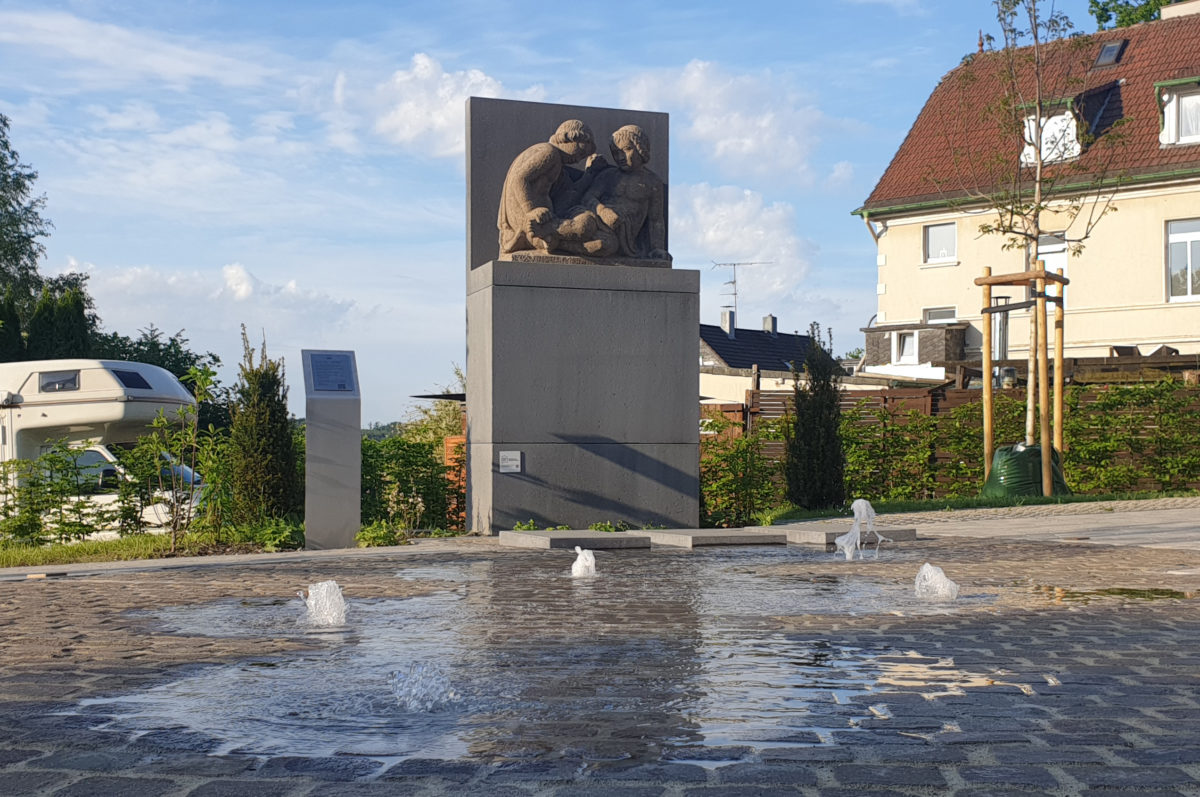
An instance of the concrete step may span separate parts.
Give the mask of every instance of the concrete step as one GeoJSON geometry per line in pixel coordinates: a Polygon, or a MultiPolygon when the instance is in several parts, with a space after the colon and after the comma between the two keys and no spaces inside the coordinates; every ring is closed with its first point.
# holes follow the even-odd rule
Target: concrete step
{"type": "Polygon", "coordinates": [[[765,528],[759,529],[674,529],[644,530],[630,533],[647,535],[655,545],[690,548],[712,545],[734,545],[787,544],[787,535],[781,531],[765,528]]]}
{"type": "Polygon", "coordinates": [[[651,540],[642,531],[628,532],[603,532],[587,530],[572,530],[562,531],[546,530],[536,531],[501,531],[499,535],[499,544],[508,547],[543,549],[572,549],[576,546],[592,550],[603,549],[638,548],[651,548],[651,540]]]}
{"type": "MultiPolygon", "coordinates": [[[[766,532],[785,533],[787,541],[792,544],[814,545],[833,549],[835,538],[849,531],[849,527],[830,529],[809,524],[784,525],[761,527],[747,527],[747,531],[752,529],[766,532]]],[[[916,537],[916,528],[888,528],[880,526],[878,530],[879,534],[893,542],[915,541],[916,537]]],[[[865,533],[863,539],[864,545],[875,545],[875,536],[865,533]]]]}

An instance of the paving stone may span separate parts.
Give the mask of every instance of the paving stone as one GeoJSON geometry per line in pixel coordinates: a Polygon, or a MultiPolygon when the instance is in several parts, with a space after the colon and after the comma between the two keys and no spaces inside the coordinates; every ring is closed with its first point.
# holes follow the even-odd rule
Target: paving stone
{"type": "Polygon", "coordinates": [[[1095,748],[1056,747],[1051,749],[1036,747],[1014,747],[997,748],[994,753],[1001,764],[1033,765],[1040,764],[1062,764],[1066,765],[1079,764],[1103,764],[1106,760],[1104,755],[1095,748]]]}
{"type": "Polygon", "coordinates": [[[214,750],[220,745],[220,741],[207,734],[176,729],[148,732],[131,741],[127,747],[133,750],[155,753],[184,752],[204,753],[214,750]]]}
{"type": "MultiPolygon", "coordinates": [[[[1118,756],[1136,764],[1147,766],[1178,765],[1200,764],[1200,748],[1193,746],[1187,747],[1172,747],[1148,750],[1149,749],[1122,750],[1117,752],[1118,756]]],[[[1197,744],[1193,737],[1191,745],[1197,744]]]]}
{"type": "Polygon", "coordinates": [[[838,783],[847,786],[890,786],[945,787],[945,779],[936,767],[919,766],[855,764],[837,766],[834,770],[838,783]]]}
{"type": "Polygon", "coordinates": [[[714,770],[714,775],[720,783],[727,784],[741,783],[750,784],[785,784],[795,786],[816,786],[818,777],[811,769],[792,763],[745,763],[722,766],[714,770]]]}
{"type": "Polygon", "coordinates": [[[34,749],[0,749],[0,768],[8,767],[10,765],[35,758],[43,754],[42,751],[34,749]]]}
{"type": "Polygon", "coordinates": [[[80,752],[67,750],[53,752],[36,762],[37,768],[99,772],[118,772],[133,768],[142,760],[143,756],[135,753],[120,751],[88,751],[80,752]]]}
{"type": "Polygon", "coordinates": [[[233,778],[247,773],[256,768],[259,762],[255,759],[241,756],[219,756],[186,753],[175,755],[149,757],[138,765],[139,772],[169,775],[176,774],[202,777],[233,778]]]}
{"type": "Polygon", "coordinates": [[[1104,788],[1128,788],[1141,789],[1200,785],[1199,781],[1179,769],[1168,767],[1149,767],[1141,766],[1128,768],[1114,767],[1093,768],[1089,767],[1070,770],[1070,775],[1089,787],[1104,788]]]}
{"type": "Polygon", "coordinates": [[[70,776],[66,773],[36,770],[24,770],[22,771],[10,771],[0,772],[0,794],[13,795],[33,794],[51,788],[68,780],[70,776]]]}
{"type": "Polygon", "coordinates": [[[748,786],[742,785],[740,786],[718,786],[686,788],[683,792],[684,797],[795,797],[797,790],[793,788],[748,786]]]}
{"type": "Polygon", "coordinates": [[[242,780],[213,780],[201,785],[187,793],[187,797],[244,797],[251,794],[255,797],[284,797],[297,791],[297,784],[288,782],[276,783],[262,781],[242,780]]]}
{"type": "Polygon", "coordinates": [[[316,757],[282,756],[269,759],[254,773],[258,776],[266,778],[303,776],[321,780],[350,781],[369,774],[381,766],[381,762],[354,757],[316,757]]]}
{"type": "Polygon", "coordinates": [[[638,764],[599,766],[589,771],[588,778],[598,781],[645,781],[653,783],[702,783],[708,780],[708,770],[696,765],[675,763],[677,764],[638,764]]]}
{"type": "Polygon", "coordinates": [[[1046,790],[1055,788],[1060,784],[1044,767],[1004,765],[1002,766],[964,767],[957,770],[959,774],[966,782],[974,784],[993,784],[1030,787],[1046,790]]]}
{"type": "Polygon", "coordinates": [[[968,758],[966,751],[960,746],[947,746],[934,744],[924,746],[908,745],[902,746],[884,745],[868,748],[862,751],[863,757],[873,761],[888,762],[906,762],[939,763],[949,764],[966,762],[968,758]]]}
{"type": "Polygon", "coordinates": [[[609,797],[614,794],[623,797],[662,797],[667,791],[665,787],[657,786],[623,786],[616,790],[610,785],[592,785],[573,784],[569,786],[561,787],[554,792],[555,797],[609,797]]]}
{"type": "Polygon", "coordinates": [[[840,762],[847,762],[853,760],[853,753],[848,749],[841,747],[785,747],[781,748],[767,748],[759,750],[758,754],[760,759],[765,763],[776,761],[783,761],[840,762]]]}
{"type": "Polygon", "coordinates": [[[54,797],[113,797],[118,794],[122,797],[159,797],[177,789],[177,784],[169,780],[145,778],[119,777],[91,777],[73,783],[53,792],[54,797]]]}
{"type": "Polygon", "coordinates": [[[411,758],[396,764],[379,776],[379,780],[391,780],[436,778],[457,783],[465,783],[484,772],[486,768],[477,763],[435,759],[411,758]]]}
{"type": "MultiPolygon", "coordinates": [[[[329,782],[321,784],[308,791],[301,792],[308,797],[413,797],[429,792],[424,786],[415,783],[345,782],[329,782]]],[[[256,794],[252,791],[240,793],[241,795],[256,794]]],[[[453,794],[465,794],[456,788],[453,794]]],[[[522,796],[529,792],[520,792],[522,796]]],[[[231,795],[231,797],[240,797],[240,795],[231,795]]]]}

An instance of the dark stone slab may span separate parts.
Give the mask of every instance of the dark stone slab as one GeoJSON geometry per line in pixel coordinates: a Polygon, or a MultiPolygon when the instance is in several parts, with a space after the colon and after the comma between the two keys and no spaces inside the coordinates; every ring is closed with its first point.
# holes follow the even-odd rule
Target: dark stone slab
{"type": "Polygon", "coordinates": [[[965,767],[958,770],[961,777],[970,784],[994,784],[1029,787],[1047,790],[1057,788],[1059,783],[1044,767],[1008,765],[1004,766],[965,767]]]}
{"type": "Polygon", "coordinates": [[[153,731],[138,737],[129,743],[128,747],[133,750],[155,753],[185,752],[204,753],[216,749],[220,744],[219,740],[206,734],[190,731],[171,729],[172,730],[153,731]]]}
{"type": "Polygon", "coordinates": [[[51,769],[74,770],[97,772],[120,772],[136,766],[143,759],[143,755],[131,752],[106,750],[84,751],[59,750],[51,753],[37,762],[38,768],[51,769]]]}
{"type": "Polygon", "coordinates": [[[284,797],[295,790],[295,785],[287,782],[276,783],[248,780],[212,780],[188,792],[187,797],[244,797],[249,794],[258,797],[284,797]]]}
{"type": "Polygon", "coordinates": [[[65,781],[70,777],[66,773],[36,770],[26,770],[17,772],[0,772],[0,794],[11,795],[31,794],[48,789],[65,781]]]}
{"type": "Polygon", "coordinates": [[[378,779],[389,781],[393,780],[437,778],[457,783],[465,783],[485,771],[485,767],[475,763],[437,759],[411,758],[394,765],[381,775],[378,779]]]}
{"type": "Polygon", "coordinates": [[[708,781],[708,771],[702,767],[690,764],[618,764],[596,767],[590,774],[590,778],[600,781],[647,781],[653,783],[702,783],[708,781]]]}
{"type": "Polygon", "coordinates": [[[43,754],[43,751],[32,749],[8,749],[6,750],[0,750],[0,768],[6,767],[10,765],[35,758],[43,754]]]}
{"type": "Polygon", "coordinates": [[[276,757],[268,760],[254,773],[261,777],[287,777],[304,776],[322,780],[343,781],[350,781],[367,775],[380,767],[381,762],[353,757],[276,757]]]}
{"type": "Polygon", "coordinates": [[[834,771],[839,784],[869,786],[876,785],[887,786],[946,787],[945,779],[936,767],[923,766],[853,764],[837,766],[834,771]]]}
{"type": "Polygon", "coordinates": [[[1181,770],[1170,767],[1088,767],[1071,770],[1071,775],[1089,787],[1102,788],[1127,788],[1144,789],[1162,787],[1191,786],[1200,785],[1197,780],[1181,770]]]}
{"type": "Polygon", "coordinates": [[[90,777],[76,782],[54,792],[54,797],[113,797],[118,794],[122,797],[158,797],[178,789],[177,783],[163,779],[117,777],[90,777]]]}
{"type": "Polygon", "coordinates": [[[759,784],[784,784],[794,786],[817,786],[817,775],[805,766],[787,763],[746,763],[726,765],[715,770],[715,777],[722,783],[732,784],[736,783],[759,784]]]}

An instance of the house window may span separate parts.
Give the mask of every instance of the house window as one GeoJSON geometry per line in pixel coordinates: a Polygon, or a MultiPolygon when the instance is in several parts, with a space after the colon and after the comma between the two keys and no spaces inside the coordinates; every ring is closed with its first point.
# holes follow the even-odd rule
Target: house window
{"type": "MultiPolygon", "coordinates": [[[[1067,111],[1053,116],[1041,118],[1041,154],[1043,162],[1055,162],[1078,157],[1081,151],[1077,128],[1077,123],[1073,113],[1067,111]]],[[[1037,117],[1031,115],[1026,117],[1024,137],[1026,144],[1022,152],[1021,161],[1024,166],[1033,165],[1036,161],[1034,146],[1037,132],[1037,117]]]]}
{"type": "Polygon", "coordinates": [[[953,323],[957,319],[956,311],[956,307],[937,307],[933,308],[925,308],[923,311],[923,319],[925,324],[942,323],[953,323]]]}
{"type": "Polygon", "coordinates": [[[1174,85],[1159,88],[1163,115],[1163,127],[1160,133],[1160,144],[1187,144],[1200,143],[1200,85],[1192,84],[1174,85]]]}
{"type": "Polygon", "coordinates": [[[924,263],[955,261],[957,255],[956,250],[956,224],[952,223],[929,225],[924,226],[924,263]]]}
{"type": "Polygon", "coordinates": [[[914,331],[898,332],[893,334],[893,341],[892,364],[917,364],[917,337],[914,331]]]}
{"type": "Polygon", "coordinates": [[[1169,301],[1188,301],[1200,298],[1200,218],[1168,222],[1168,252],[1167,259],[1168,291],[1169,301]]]}

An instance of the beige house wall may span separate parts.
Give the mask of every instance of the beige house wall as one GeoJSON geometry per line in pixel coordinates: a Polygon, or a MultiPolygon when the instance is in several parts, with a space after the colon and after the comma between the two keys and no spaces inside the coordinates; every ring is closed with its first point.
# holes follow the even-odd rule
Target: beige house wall
{"type": "MultiPolygon", "coordinates": [[[[1185,353],[1200,353],[1200,301],[1168,301],[1165,237],[1168,221],[1200,217],[1200,181],[1165,189],[1122,191],[1113,204],[1116,209],[1097,223],[1080,256],[1067,258],[1066,271],[1071,282],[1066,292],[1065,347],[1067,356],[1107,356],[1111,345],[1138,345],[1144,354],[1165,343],[1185,353]]],[[[924,308],[955,306],[958,320],[971,324],[966,340],[968,356],[977,356],[981,342],[982,290],[972,282],[990,265],[993,275],[1023,271],[1023,250],[1004,250],[1001,236],[979,234],[979,225],[989,218],[986,214],[957,212],[923,215],[889,221],[878,241],[878,324],[921,323],[924,308]],[[949,263],[923,263],[923,230],[926,225],[955,222],[957,234],[957,257],[949,263]]],[[[1023,358],[1027,351],[1030,310],[1010,313],[1009,357],[1023,358]]],[[[995,288],[993,296],[1009,295],[1014,303],[1025,299],[1023,289],[995,288]]],[[[1051,218],[1043,226],[1049,232],[1061,231],[1065,222],[1051,218]]],[[[1078,221],[1068,235],[1079,235],[1083,221],[1078,221]]]]}

